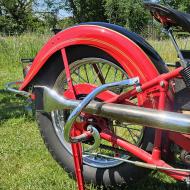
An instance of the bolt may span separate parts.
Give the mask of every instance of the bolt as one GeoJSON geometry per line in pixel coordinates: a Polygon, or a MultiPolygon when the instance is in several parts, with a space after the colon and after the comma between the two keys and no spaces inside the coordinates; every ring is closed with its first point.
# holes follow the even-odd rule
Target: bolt
{"type": "Polygon", "coordinates": [[[161,81],[160,84],[161,87],[164,87],[165,85],[164,81],[161,81]]]}
{"type": "Polygon", "coordinates": [[[189,154],[185,156],[185,161],[189,163],[190,161],[190,155],[189,154]]]}
{"type": "Polygon", "coordinates": [[[140,85],[137,85],[136,87],[136,91],[140,93],[141,91],[142,93],[142,89],[140,85]]]}
{"type": "Polygon", "coordinates": [[[92,118],[88,118],[88,122],[93,122],[95,120],[92,118]]]}

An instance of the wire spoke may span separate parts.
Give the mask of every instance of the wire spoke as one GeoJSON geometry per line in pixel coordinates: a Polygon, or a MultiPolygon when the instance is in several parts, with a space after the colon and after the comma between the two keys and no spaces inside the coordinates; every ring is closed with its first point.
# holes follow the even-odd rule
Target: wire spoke
{"type": "Polygon", "coordinates": [[[74,71],[73,74],[78,75],[79,81],[80,83],[80,79],[83,80],[83,81],[88,83],[88,81],[83,78],[83,77],[76,73],[76,71],[74,71]]]}
{"type": "MultiPolygon", "coordinates": [[[[123,80],[125,76],[122,72],[122,75],[121,80],[123,80]]],[[[128,77],[127,76],[127,78],[128,78],[128,77]]]]}
{"type": "Polygon", "coordinates": [[[129,130],[130,136],[131,136],[134,143],[136,144],[137,143],[132,134],[130,129],[127,128],[128,132],[129,130]]]}
{"type": "Polygon", "coordinates": [[[139,136],[138,135],[134,133],[133,129],[131,130],[132,129],[128,129],[132,132],[130,133],[133,133],[134,136],[138,138],[139,136]]]}
{"type": "Polygon", "coordinates": [[[118,69],[115,69],[114,77],[114,81],[115,81],[117,74],[118,69]]]}
{"type": "Polygon", "coordinates": [[[102,64],[101,69],[98,64],[93,64],[93,67],[96,73],[96,77],[94,81],[94,84],[96,82],[99,77],[100,82],[103,84],[105,84],[105,80],[101,72],[102,68],[103,70],[104,64],[102,64]]]}
{"type": "Polygon", "coordinates": [[[85,73],[88,83],[90,83],[89,80],[87,72],[86,65],[83,65],[85,73]]]}
{"type": "Polygon", "coordinates": [[[76,85],[77,84],[77,80],[76,82],[74,78],[73,80],[73,77],[71,77],[72,79],[72,83],[73,81],[76,85]]]}
{"type": "Polygon", "coordinates": [[[108,75],[111,68],[111,67],[110,65],[105,76],[105,82],[106,80],[108,75]]]}
{"type": "Polygon", "coordinates": [[[135,129],[127,126],[127,128],[135,131],[141,131],[141,129],[135,129]]]}
{"type": "MultiPolygon", "coordinates": [[[[127,74],[124,70],[114,63],[110,62],[109,60],[105,60],[100,58],[95,58],[88,58],[77,60],[71,64],[70,69],[71,67],[71,78],[74,85],[82,83],[89,83],[94,84],[97,86],[110,82],[114,82],[120,80],[128,78],[127,74]]],[[[111,132],[118,136],[119,136],[127,141],[132,144],[139,145],[142,139],[142,134],[143,130],[139,130],[142,129],[134,126],[130,123],[126,123],[115,120],[114,121],[107,119],[105,124],[109,128],[111,132]]],[[[127,159],[131,157],[131,155],[109,142],[102,140],[101,145],[98,149],[93,152],[95,152],[118,157],[119,156],[125,157],[127,159]]],[[[110,159],[106,159],[102,157],[97,155],[98,156],[91,156],[87,159],[84,160],[84,162],[90,165],[93,164],[100,168],[106,166],[110,164],[114,166],[118,164],[117,162],[110,159]]],[[[60,113],[60,121],[56,121],[60,127],[62,130],[64,125],[61,121],[61,115],[64,121],[68,118],[69,111],[66,116],[66,112],[64,109],[63,113],[60,113]]],[[[62,89],[63,88],[67,87],[67,81],[64,71],[63,76],[59,78],[59,85],[57,86],[63,85],[62,89]],[[66,82],[64,85],[63,82],[64,81],[66,82]]],[[[84,143],[82,143],[82,148],[84,152],[87,149],[91,146],[91,141],[87,141],[84,143]]],[[[71,147],[66,144],[67,151],[71,151],[71,147]]],[[[59,138],[63,138],[62,132],[57,131],[60,133],[59,138]]],[[[116,89],[118,93],[126,88],[120,90],[116,89]]],[[[115,90],[109,90],[113,92],[115,90]]],[[[101,124],[97,127],[101,127],[101,124]]],[[[80,93],[78,94],[80,98],[80,93]]]]}
{"type": "Polygon", "coordinates": [[[125,128],[123,129],[127,128],[135,131],[141,132],[139,131],[143,131],[141,129],[137,129],[126,126],[122,125],[124,126],[113,125],[113,127],[125,128]]]}
{"type": "Polygon", "coordinates": [[[91,63],[90,65],[91,71],[95,79],[96,75],[94,71],[94,69],[91,63]]]}

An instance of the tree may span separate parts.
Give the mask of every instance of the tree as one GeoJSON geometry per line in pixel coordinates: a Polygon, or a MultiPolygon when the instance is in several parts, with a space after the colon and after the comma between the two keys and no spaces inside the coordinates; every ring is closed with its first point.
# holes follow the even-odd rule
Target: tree
{"type": "Polygon", "coordinates": [[[140,33],[144,31],[148,23],[150,17],[149,16],[147,10],[145,10],[142,0],[131,0],[129,4],[127,9],[126,10],[128,18],[128,26],[131,30],[135,32],[140,33]]]}
{"type": "Polygon", "coordinates": [[[57,25],[59,20],[58,16],[61,9],[64,9],[64,3],[66,3],[62,0],[43,0],[43,1],[41,0],[42,4],[43,8],[44,7],[42,11],[41,12],[43,15],[45,22],[47,28],[47,26],[51,28],[56,28],[57,25]]]}
{"type": "Polygon", "coordinates": [[[159,2],[162,4],[171,6],[172,7],[175,9],[176,9],[186,12],[190,13],[190,0],[160,0],[159,2]]]}
{"type": "Polygon", "coordinates": [[[82,22],[95,21],[104,21],[106,20],[105,13],[105,9],[104,7],[105,1],[103,0],[66,0],[66,10],[71,11],[73,15],[74,20],[78,23],[82,22]]]}
{"type": "Polygon", "coordinates": [[[34,20],[35,22],[36,20],[33,15],[32,11],[33,5],[35,2],[35,0],[8,0],[10,1],[4,0],[0,0],[0,7],[1,13],[0,22],[0,26],[1,30],[8,31],[10,32],[10,29],[13,33],[14,31],[21,32],[30,29],[33,24],[34,20]]]}
{"type": "Polygon", "coordinates": [[[128,1],[123,0],[117,1],[119,0],[107,0],[105,6],[106,14],[108,22],[115,24],[122,25],[122,26],[126,25],[127,21],[126,16],[127,16],[126,11],[126,7],[127,7],[125,3],[128,1]]]}
{"type": "Polygon", "coordinates": [[[149,18],[148,13],[144,8],[143,1],[141,0],[119,0],[121,1],[113,0],[107,0],[105,8],[106,10],[106,14],[109,22],[116,24],[117,24],[128,27],[130,29],[135,32],[140,33],[145,29],[143,28],[147,25],[149,18]]]}

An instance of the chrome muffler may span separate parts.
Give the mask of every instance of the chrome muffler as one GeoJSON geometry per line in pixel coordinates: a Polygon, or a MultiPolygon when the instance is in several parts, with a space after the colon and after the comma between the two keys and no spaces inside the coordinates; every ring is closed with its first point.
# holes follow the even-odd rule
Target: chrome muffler
{"type": "MultiPolygon", "coordinates": [[[[136,77],[133,80],[131,79],[115,83],[112,85],[113,83],[103,85],[97,88],[93,91],[82,101],[76,100],[70,100],[60,95],[55,91],[49,88],[40,86],[36,86],[35,89],[36,100],[38,101],[41,96],[40,104],[35,104],[38,105],[35,110],[39,111],[50,112],[55,110],[72,109],[76,111],[73,117],[69,117],[68,122],[70,123],[70,127],[72,123],[81,111],[103,117],[121,121],[133,124],[141,125],[154,128],[183,133],[190,133],[190,116],[185,114],[178,113],[166,111],[161,111],[153,109],[119,104],[107,103],[103,102],[91,101],[96,95],[104,90],[114,86],[127,85],[133,85],[138,82],[136,77]],[[84,103],[86,98],[86,103],[84,103]]],[[[66,130],[65,138],[69,141],[69,135],[70,129],[66,130]]]]}

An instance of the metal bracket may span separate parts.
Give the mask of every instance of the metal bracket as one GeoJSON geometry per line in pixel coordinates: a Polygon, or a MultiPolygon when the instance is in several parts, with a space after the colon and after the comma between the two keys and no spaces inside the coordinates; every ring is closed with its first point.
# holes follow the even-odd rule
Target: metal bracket
{"type": "Polygon", "coordinates": [[[163,30],[162,31],[169,36],[175,48],[180,59],[181,66],[183,66],[185,68],[188,64],[188,63],[184,58],[176,41],[174,37],[172,28],[163,28],[163,30]]]}
{"type": "Polygon", "coordinates": [[[13,88],[13,86],[17,85],[22,84],[22,81],[13,81],[15,82],[10,82],[5,84],[5,89],[10,92],[21,95],[21,96],[28,97],[28,99],[31,95],[29,92],[17,90],[18,89],[13,88]]]}
{"type": "MultiPolygon", "coordinates": [[[[64,132],[64,137],[67,142],[71,142],[72,143],[74,139],[72,139],[77,137],[70,137],[70,132],[73,125],[76,119],[80,114],[85,107],[101,92],[111,88],[116,88],[125,86],[129,86],[134,85],[139,83],[139,78],[137,77],[135,78],[129,79],[117,82],[109,83],[98,87],[85,97],[80,103],[73,111],[70,115],[65,125],[64,132]]],[[[92,137],[94,134],[94,138],[95,142],[92,148],[93,149],[98,146],[99,146],[100,137],[98,131],[93,127],[90,128],[95,132],[92,133],[92,137]]]]}

